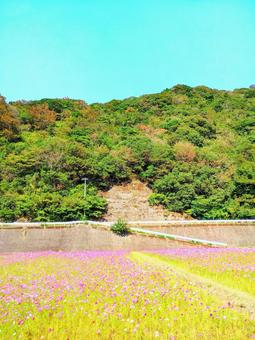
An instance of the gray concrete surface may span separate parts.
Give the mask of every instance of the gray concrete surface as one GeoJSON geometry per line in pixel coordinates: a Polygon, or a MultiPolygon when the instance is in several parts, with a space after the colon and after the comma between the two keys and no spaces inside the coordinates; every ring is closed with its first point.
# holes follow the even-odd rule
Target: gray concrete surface
{"type": "Polygon", "coordinates": [[[189,246],[185,243],[172,240],[166,240],[161,238],[141,235],[132,234],[125,237],[121,237],[114,234],[109,230],[101,228],[84,225],[56,227],[45,228],[31,227],[20,228],[20,226],[9,228],[0,228],[0,253],[13,252],[48,251],[46,250],[63,251],[96,250],[148,250],[182,246],[189,246]]]}
{"type": "Polygon", "coordinates": [[[179,224],[181,225],[159,226],[146,226],[146,229],[155,230],[162,232],[171,234],[175,234],[185,236],[196,238],[202,238],[209,241],[214,241],[223,242],[228,244],[228,246],[251,246],[255,247],[255,224],[231,224],[195,225],[185,225],[179,224]]]}
{"type": "MultiPolygon", "coordinates": [[[[182,242],[174,240],[142,235],[137,235],[133,234],[126,237],[121,237],[114,234],[109,230],[109,226],[101,224],[97,226],[95,225],[77,224],[77,221],[72,223],[57,223],[53,226],[48,224],[41,225],[37,223],[32,225],[19,223],[9,224],[0,224],[0,252],[10,252],[58,250],[74,251],[79,250],[146,250],[172,247],[189,246],[188,242],[182,242]]],[[[255,247],[255,223],[247,221],[241,222],[236,222],[230,221],[226,223],[208,223],[208,221],[204,224],[199,221],[186,224],[180,221],[172,222],[167,226],[165,220],[163,224],[145,223],[140,222],[132,225],[138,227],[161,232],[202,239],[212,241],[224,242],[231,246],[251,246],[255,247]]]]}

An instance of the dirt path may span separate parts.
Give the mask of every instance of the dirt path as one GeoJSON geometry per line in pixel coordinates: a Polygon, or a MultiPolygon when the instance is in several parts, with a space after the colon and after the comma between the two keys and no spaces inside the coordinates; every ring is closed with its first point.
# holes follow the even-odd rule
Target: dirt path
{"type": "Polygon", "coordinates": [[[144,261],[148,263],[152,264],[164,271],[174,272],[191,282],[195,283],[200,285],[200,287],[205,289],[212,295],[219,298],[224,304],[230,304],[234,307],[241,312],[248,311],[252,317],[255,317],[255,297],[249,294],[236,289],[231,288],[215,281],[189,272],[171,263],[166,259],[157,257],[153,255],[137,252],[132,252],[130,256],[133,259],[137,261],[144,261]]]}

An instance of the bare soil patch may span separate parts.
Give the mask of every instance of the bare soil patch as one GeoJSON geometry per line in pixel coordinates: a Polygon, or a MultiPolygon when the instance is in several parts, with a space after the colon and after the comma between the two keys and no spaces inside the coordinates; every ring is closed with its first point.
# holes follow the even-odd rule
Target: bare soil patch
{"type": "Polygon", "coordinates": [[[110,221],[114,221],[119,218],[130,221],[147,220],[153,221],[168,220],[184,220],[188,217],[181,214],[170,212],[165,209],[161,206],[150,206],[148,200],[149,197],[152,193],[152,191],[147,185],[136,179],[135,179],[128,183],[112,187],[109,191],[100,194],[107,200],[108,204],[108,211],[104,218],[105,220],[110,221]]]}

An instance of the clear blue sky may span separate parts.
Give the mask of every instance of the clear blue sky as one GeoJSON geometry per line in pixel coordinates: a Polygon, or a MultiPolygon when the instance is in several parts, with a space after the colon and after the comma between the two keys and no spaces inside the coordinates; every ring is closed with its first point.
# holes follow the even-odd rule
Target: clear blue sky
{"type": "Polygon", "coordinates": [[[246,87],[255,82],[255,0],[94,0],[0,0],[0,91],[8,100],[21,99],[35,99],[45,97],[62,97],[81,98],[88,102],[105,101],[148,93],[159,92],[178,83],[182,83],[193,86],[201,84],[216,88],[230,89],[240,87],[246,87]]]}

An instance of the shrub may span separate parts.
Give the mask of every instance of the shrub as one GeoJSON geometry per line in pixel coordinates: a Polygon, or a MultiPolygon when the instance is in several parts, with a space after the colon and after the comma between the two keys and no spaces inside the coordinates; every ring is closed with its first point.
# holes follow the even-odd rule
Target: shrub
{"type": "Polygon", "coordinates": [[[114,224],[111,226],[111,231],[116,234],[121,236],[125,236],[129,234],[130,232],[129,228],[128,227],[126,222],[120,219],[118,219],[118,221],[114,224]]]}
{"type": "Polygon", "coordinates": [[[191,162],[195,159],[196,155],[196,151],[195,146],[191,143],[186,141],[180,142],[177,142],[174,147],[175,156],[177,160],[187,162],[191,162]]]}
{"type": "Polygon", "coordinates": [[[148,200],[150,205],[158,205],[163,204],[167,205],[167,198],[164,194],[160,193],[154,193],[150,195],[148,200]]]}

